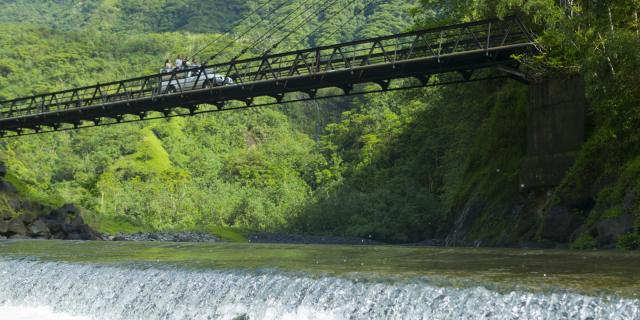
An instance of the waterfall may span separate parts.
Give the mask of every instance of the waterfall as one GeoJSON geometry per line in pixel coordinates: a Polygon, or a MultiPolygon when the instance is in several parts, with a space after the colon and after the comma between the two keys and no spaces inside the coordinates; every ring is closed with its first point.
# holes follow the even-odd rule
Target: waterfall
{"type": "Polygon", "coordinates": [[[391,280],[359,280],[353,277],[316,276],[275,271],[192,270],[147,266],[76,264],[37,261],[32,259],[0,259],[0,319],[7,308],[43,308],[88,319],[130,320],[143,319],[429,319],[640,319],[640,301],[612,296],[592,297],[575,293],[542,293],[514,292],[500,293],[481,287],[469,287],[461,288],[436,286],[425,279],[391,280]]]}

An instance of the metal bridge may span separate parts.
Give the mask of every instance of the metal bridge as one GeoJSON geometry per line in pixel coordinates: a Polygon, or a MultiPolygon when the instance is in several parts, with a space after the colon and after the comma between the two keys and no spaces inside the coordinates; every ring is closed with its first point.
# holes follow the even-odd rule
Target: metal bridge
{"type": "Polygon", "coordinates": [[[517,70],[519,64],[513,55],[534,53],[539,50],[527,29],[517,17],[509,17],[502,20],[494,19],[392,35],[338,44],[238,60],[186,70],[181,70],[27,97],[0,102],[0,136],[11,136],[143,120],[153,118],[192,115],[200,113],[246,108],[289,102],[403,89],[508,76],[522,76],[517,70]],[[162,87],[161,82],[177,79],[186,72],[190,72],[199,79],[207,79],[208,74],[222,74],[234,79],[234,84],[217,86],[210,84],[200,85],[201,81],[195,81],[193,86],[162,87]],[[502,72],[479,72],[483,69],[497,69],[502,72]]]}

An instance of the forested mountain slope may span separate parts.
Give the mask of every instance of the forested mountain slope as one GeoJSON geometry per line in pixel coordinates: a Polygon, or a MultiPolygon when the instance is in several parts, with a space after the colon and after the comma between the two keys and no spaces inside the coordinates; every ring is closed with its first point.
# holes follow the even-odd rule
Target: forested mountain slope
{"type": "Polygon", "coordinates": [[[136,33],[151,32],[164,32],[181,31],[210,33],[224,31],[228,25],[245,15],[247,2],[238,0],[218,1],[176,0],[95,0],[89,1],[59,0],[1,0],[0,22],[18,22],[40,26],[51,29],[70,30],[89,29],[101,31],[136,33]]]}
{"type": "MultiPolygon", "coordinates": [[[[326,182],[320,176],[329,175],[326,162],[315,142],[304,130],[321,135],[323,128],[306,119],[308,111],[321,123],[334,115],[323,113],[324,107],[314,104],[253,110],[85,130],[3,140],[2,158],[9,168],[11,179],[27,186],[31,196],[50,202],[63,201],[78,203],[94,214],[95,224],[117,217],[130,220],[137,224],[154,228],[192,227],[205,224],[219,224],[266,230],[293,228],[292,223],[313,195],[313,191],[326,182]]],[[[146,11],[139,20],[121,16],[109,28],[101,29],[92,23],[73,25],[74,18],[60,20],[59,14],[79,15],[88,22],[93,14],[85,2],[73,1],[9,2],[10,10],[28,13],[32,20],[6,13],[0,43],[3,58],[0,62],[0,97],[7,98],[157,72],[165,59],[195,53],[220,35],[213,33],[144,33],[128,27],[128,23],[141,23],[153,17],[153,11],[146,11]],[[41,21],[34,21],[35,9],[41,21]],[[42,21],[55,21],[53,27],[42,21]]],[[[329,12],[308,23],[278,49],[283,50],[310,46],[312,41],[327,43],[358,37],[366,34],[385,34],[409,28],[411,24],[408,19],[400,24],[367,24],[366,20],[392,15],[388,4],[368,5],[351,1],[341,1],[339,7],[347,7],[330,22],[338,24],[350,23],[358,32],[342,35],[335,25],[326,24],[329,29],[324,39],[305,37],[311,30],[330,17],[329,12]],[[366,15],[351,19],[355,12],[361,13],[366,8],[366,15]]],[[[280,19],[300,7],[298,2],[281,1],[268,4],[272,9],[266,9],[237,27],[240,33],[257,23],[261,24],[218,59],[228,59],[280,19]],[[282,6],[275,16],[266,16],[275,6],[282,6]]],[[[257,54],[290,31],[279,30],[247,55],[257,54]]],[[[201,51],[200,61],[216,52],[232,39],[223,40],[201,51]]],[[[132,2],[106,1],[102,3],[123,12],[132,2]]],[[[349,108],[350,100],[331,101],[333,111],[349,108]]],[[[207,9],[198,7],[201,15],[214,17],[218,12],[214,5],[207,9]]],[[[246,2],[251,11],[264,3],[246,2]]],[[[144,24],[139,30],[153,30],[153,26],[144,24]]],[[[303,22],[300,17],[291,24],[303,22]]],[[[400,16],[408,16],[407,9],[400,16]]]]}
{"type": "MultiPolygon", "coordinates": [[[[277,17],[286,17],[301,1],[271,2],[234,30],[238,35],[257,22],[261,24],[215,61],[228,60],[248,44],[259,43],[247,55],[260,54],[284,35],[292,33],[276,51],[392,33],[405,30],[518,13],[533,27],[547,53],[523,62],[529,75],[581,74],[586,80],[590,106],[587,141],[561,187],[522,193],[518,182],[526,148],[526,86],[508,79],[376,95],[108,127],[2,140],[2,156],[15,180],[27,186],[27,195],[48,201],[76,202],[92,213],[95,226],[125,219],[144,227],[165,228],[223,225],[262,230],[362,236],[390,242],[411,242],[444,237],[452,244],[508,245],[526,242],[574,243],[577,247],[620,245],[630,247],[637,242],[640,213],[638,150],[639,109],[638,0],[626,0],[608,5],[593,1],[575,1],[571,8],[555,0],[443,1],[338,1],[335,7],[295,30],[292,23],[264,41],[255,41],[276,20],[268,13],[282,4],[277,17]],[[321,32],[305,37],[322,23],[321,32]]],[[[0,98],[6,98],[155,72],[166,58],[195,53],[239,17],[265,4],[260,1],[117,1],[2,1],[0,45],[0,98]]],[[[213,54],[232,36],[200,53],[200,61],[213,54]]]]}

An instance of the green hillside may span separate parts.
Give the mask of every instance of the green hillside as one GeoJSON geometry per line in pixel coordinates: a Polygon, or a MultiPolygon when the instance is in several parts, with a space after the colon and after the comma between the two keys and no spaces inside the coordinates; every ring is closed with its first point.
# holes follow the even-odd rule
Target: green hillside
{"type": "MultiPolygon", "coordinates": [[[[526,151],[526,86],[508,79],[258,109],[1,140],[0,156],[15,179],[38,195],[80,204],[89,211],[96,227],[114,231],[114,221],[125,221],[145,229],[196,229],[210,226],[367,237],[390,242],[415,242],[438,237],[459,244],[511,245],[526,241],[572,243],[577,247],[628,245],[637,240],[640,223],[639,147],[640,105],[638,0],[626,0],[606,5],[590,1],[576,1],[573,7],[561,7],[553,0],[445,1],[337,1],[334,7],[298,27],[301,17],[261,41],[260,33],[296,9],[301,1],[212,1],[107,0],[101,1],[1,1],[0,66],[0,99],[156,72],[165,59],[197,52],[246,13],[258,8],[256,15],[234,28],[237,35],[257,25],[215,61],[228,60],[249,44],[258,44],[246,55],[257,55],[290,33],[276,51],[330,43],[488,17],[520,14],[546,49],[545,54],[523,62],[529,74],[580,74],[586,79],[589,104],[588,138],[575,164],[560,187],[529,194],[520,192],[518,177],[526,151]],[[578,225],[555,240],[545,236],[553,223],[549,211],[565,210],[578,225]],[[621,217],[631,221],[623,233],[604,239],[607,224],[621,217]],[[321,31],[306,37],[321,25],[321,31]],[[276,15],[268,14],[280,6],[276,15]]],[[[201,61],[234,39],[233,35],[205,49],[198,57],[201,61]]]]}

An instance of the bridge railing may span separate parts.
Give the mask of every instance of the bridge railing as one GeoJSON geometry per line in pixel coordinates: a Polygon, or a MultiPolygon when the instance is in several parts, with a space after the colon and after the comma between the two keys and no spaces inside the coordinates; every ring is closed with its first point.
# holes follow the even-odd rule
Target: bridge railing
{"type": "Polygon", "coordinates": [[[493,51],[514,46],[534,45],[532,37],[517,17],[509,17],[502,20],[494,19],[417,31],[338,44],[244,59],[186,70],[175,70],[171,72],[158,74],[27,97],[0,102],[0,119],[14,118],[32,115],[76,109],[140,99],[158,99],[166,95],[180,94],[194,90],[205,90],[216,85],[216,81],[204,81],[214,74],[224,75],[233,79],[234,85],[247,86],[260,81],[283,81],[303,76],[319,76],[331,72],[348,69],[354,72],[375,64],[392,64],[413,59],[433,59],[438,60],[457,55],[476,51],[489,53],[493,51]],[[188,71],[196,80],[186,83],[180,83],[180,77],[188,71]]]}

